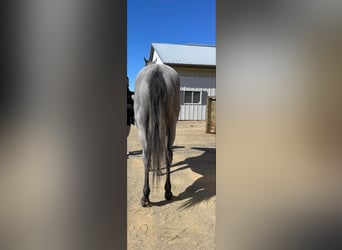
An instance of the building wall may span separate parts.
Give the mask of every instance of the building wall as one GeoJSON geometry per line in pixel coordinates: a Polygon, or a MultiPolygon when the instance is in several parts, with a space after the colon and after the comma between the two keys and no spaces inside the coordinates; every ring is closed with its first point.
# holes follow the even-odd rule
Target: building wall
{"type": "Polygon", "coordinates": [[[180,111],[179,120],[206,120],[206,107],[207,97],[216,95],[216,77],[192,76],[188,76],[180,75],[181,89],[180,87],[181,92],[180,101],[181,107],[180,111]],[[186,92],[190,93],[191,92],[200,92],[200,98],[199,103],[186,103],[185,98],[186,92]]]}
{"type": "MultiPolygon", "coordinates": [[[[181,107],[179,116],[179,120],[206,120],[206,102],[208,96],[216,96],[216,68],[180,67],[172,66],[178,73],[180,77],[181,91],[180,101],[181,107]],[[199,103],[185,103],[185,95],[191,92],[200,92],[200,99],[199,103]]],[[[156,64],[163,64],[158,54],[154,51],[152,59],[153,60],[157,59],[156,64]]]]}

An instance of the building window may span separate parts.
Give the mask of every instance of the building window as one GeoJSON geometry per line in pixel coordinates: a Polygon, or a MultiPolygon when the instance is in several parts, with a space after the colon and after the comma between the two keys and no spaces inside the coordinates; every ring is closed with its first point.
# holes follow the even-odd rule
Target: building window
{"type": "Polygon", "coordinates": [[[184,103],[191,104],[200,104],[201,102],[201,92],[199,91],[185,91],[184,96],[184,103]]]}

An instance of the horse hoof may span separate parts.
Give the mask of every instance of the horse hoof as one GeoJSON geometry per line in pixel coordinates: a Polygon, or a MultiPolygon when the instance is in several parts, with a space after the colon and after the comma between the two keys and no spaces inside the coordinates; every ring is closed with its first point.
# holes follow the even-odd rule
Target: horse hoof
{"type": "Polygon", "coordinates": [[[168,200],[172,200],[172,196],[173,197],[171,190],[170,192],[165,192],[165,199],[168,200]]]}
{"type": "Polygon", "coordinates": [[[142,207],[146,207],[150,204],[150,200],[147,198],[143,197],[141,201],[141,203],[142,207]]]}

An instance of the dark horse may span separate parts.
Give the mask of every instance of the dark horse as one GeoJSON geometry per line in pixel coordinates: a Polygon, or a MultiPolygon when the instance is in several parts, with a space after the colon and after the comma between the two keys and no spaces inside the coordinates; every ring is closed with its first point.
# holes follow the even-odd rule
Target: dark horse
{"type": "Polygon", "coordinates": [[[157,175],[157,184],[161,175],[161,168],[164,164],[166,167],[165,200],[172,200],[170,176],[170,168],[173,156],[172,147],[175,139],[176,131],[176,125],[178,118],[180,107],[179,99],[180,91],[180,80],[177,72],[169,66],[152,62],[147,64],[137,75],[135,86],[134,107],[135,118],[139,133],[139,137],[142,145],[142,154],[145,170],[145,175],[143,191],[143,196],[141,202],[143,207],[147,206],[150,202],[149,197],[150,192],[149,179],[149,171],[153,171],[153,181],[157,175]]]}
{"type": "Polygon", "coordinates": [[[127,76],[127,137],[128,137],[130,130],[132,124],[133,126],[135,122],[134,119],[134,99],[133,101],[134,92],[130,91],[129,88],[129,80],[127,76]]]}

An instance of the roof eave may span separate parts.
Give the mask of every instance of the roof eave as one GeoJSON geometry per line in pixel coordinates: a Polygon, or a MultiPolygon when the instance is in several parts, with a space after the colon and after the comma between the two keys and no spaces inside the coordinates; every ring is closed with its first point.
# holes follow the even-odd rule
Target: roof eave
{"type": "Polygon", "coordinates": [[[195,64],[186,64],[170,63],[163,63],[170,66],[179,67],[185,67],[200,68],[212,68],[210,69],[216,68],[216,65],[211,65],[195,64]]]}

